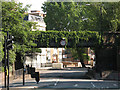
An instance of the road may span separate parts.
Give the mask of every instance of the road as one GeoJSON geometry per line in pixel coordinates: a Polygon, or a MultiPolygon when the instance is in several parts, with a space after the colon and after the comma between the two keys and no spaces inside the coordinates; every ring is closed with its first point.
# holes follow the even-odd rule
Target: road
{"type": "Polygon", "coordinates": [[[72,89],[70,88],[75,89],[84,89],[82,88],[87,89],[92,89],[90,88],[99,89],[103,89],[101,88],[107,89],[111,89],[109,88],[114,89],[118,89],[119,87],[118,82],[114,81],[108,81],[98,80],[94,80],[80,79],[48,79],[50,80],[42,81],[40,83],[41,85],[45,83],[49,83],[48,84],[43,86],[39,86],[38,88],[42,88],[46,89],[51,88],[56,88],[54,89],[58,88],[57,89],[63,88],[61,89],[72,89]]]}
{"type": "Polygon", "coordinates": [[[22,85],[22,81],[20,82],[16,82],[12,84],[10,84],[10,88],[24,89],[32,89],[30,88],[37,89],[104,89],[102,88],[107,89],[116,89],[120,88],[118,81],[113,81],[109,80],[111,81],[107,80],[108,81],[101,80],[97,80],[81,79],[67,79],[57,78],[59,79],[55,78],[57,79],[47,78],[45,78],[41,79],[41,80],[37,85],[34,79],[28,80],[26,80],[25,86],[22,85]]]}
{"type": "Polygon", "coordinates": [[[29,74],[29,76],[30,78],[27,77],[25,81],[25,85],[23,86],[22,78],[18,80],[16,80],[11,83],[10,84],[10,89],[13,90],[13,88],[16,88],[18,90],[18,89],[22,90],[26,89],[29,90],[29,89],[31,90],[31,88],[36,89],[62,89],[60,88],[65,89],[83,89],[81,90],[86,89],[99,89],[97,88],[102,89],[102,88],[107,89],[116,89],[120,88],[120,80],[119,82],[114,80],[96,80],[87,78],[85,75],[87,73],[87,69],[85,68],[75,68],[77,69],[72,69],[56,70],[39,70],[40,74],[40,82],[37,84],[34,78],[31,78],[29,74]]]}

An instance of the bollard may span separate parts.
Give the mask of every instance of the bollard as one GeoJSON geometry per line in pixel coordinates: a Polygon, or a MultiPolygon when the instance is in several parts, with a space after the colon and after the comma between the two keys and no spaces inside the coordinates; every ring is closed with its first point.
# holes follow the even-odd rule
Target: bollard
{"type": "Polygon", "coordinates": [[[29,65],[26,65],[27,70],[27,74],[30,74],[30,69],[29,65]]]}
{"type": "Polygon", "coordinates": [[[30,68],[30,74],[35,73],[35,68],[31,67],[30,68]]]}
{"type": "Polygon", "coordinates": [[[39,72],[35,72],[36,76],[35,79],[37,83],[37,85],[40,79],[40,77],[39,72]]]}
{"type": "Polygon", "coordinates": [[[35,72],[33,73],[31,73],[31,78],[35,78],[36,76],[35,72]]]}
{"type": "Polygon", "coordinates": [[[39,72],[35,72],[31,74],[31,78],[35,78],[35,79],[37,83],[37,85],[40,79],[40,77],[39,72]]]}

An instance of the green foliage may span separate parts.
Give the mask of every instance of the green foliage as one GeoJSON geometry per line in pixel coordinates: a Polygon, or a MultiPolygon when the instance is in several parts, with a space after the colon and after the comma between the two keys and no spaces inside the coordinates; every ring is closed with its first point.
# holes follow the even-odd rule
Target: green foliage
{"type": "Polygon", "coordinates": [[[1,62],[4,55],[3,48],[3,43],[4,39],[2,33],[0,31],[0,62],[1,62]]]}
{"type": "Polygon", "coordinates": [[[74,60],[80,59],[78,53],[77,55],[77,50],[73,48],[67,48],[69,49],[71,53],[73,58],[74,58],[74,60]]]}
{"type": "Polygon", "coordinates": [[[9,61],[10,65],[14,65],[13,64],[15,61],[16,55],[14,51],[10,50],[9,52],[9,56],[10,62],[9,61]]]}
{"type": "Polygon", "coordinates": [[[78,48],[67,48],[69,49],[71,53],[73,58],[74,58],[74,60],[78,59],[79,60],[82,62],[86,60],[90,60],[88,58],[88,56],[86,52],[87,48],[80,48],[76,47],[78,48]]]}
{"type": "MultiPolygon", "coordinates": [[[[100,43],[100,37],[98,32],[92,31],[70,31],[72,32],[66,31],[37,31],[33,32],[35,35],[36,41],[42,44],[48,43],[47,44],[49,48],[49,42],[50,44],[51,40],[56,42],[60,42],[61,40],[61,39],[65,38],[67,40],[65,41],[71,40],[73,47],[76,47],[76,44],[80,43],[79,39],[80,41],[81,39],[81,43],[84,41],[88,42],[89,41],[93,42],[94,44],[98,46],[100,43]]],[[[68,45],[68,44],[69,43],[65,44],[68,45]]]]}
{"type": "Polygon", "coordinates": [[[90,61],[91,60],[89,55],[88,57],[88,61],[90,61]]]}
{"type": "Polygon", "coordinates": [[[83,56],[84,60],[89,60],[88,57],[89,56],[85,53],[83,53],[83,56]]]}
{"type": "Polygon", "coordinates": [[[0,73],[3,72],[4,72],[4,67],[1,67],[1,69],[0,73]]]}
{"type": "MultiPolygon", "coordinates": [[[[68,42],[69,39],[71,39],[71,46],[75,48],[72,48],[70,49],[72,53],[72,55],[74,59],[78,59],[82,61],[80,62],[82,62],[87,59],[88,61],[88,56],[85,54],[86,50],[87,49],[81,48],[76,47],[77,44],[80,43],[79,40],[80,38],[82,44],[85,40],[86,42],[90,41],[90,39],[92,40],[96,47],[100,45],[100,40],[101,42],[100,38],[99,33],[94,31],[89,31],[85,30],[87,31],[70,31],[72,32],[66,31],[37,31],[33,32],[35,36],[36,40],[36,42],[42,45],[47,43],[47,47],[49,47],[49,43],[51,43],[51,41],[55,41],[57,43],[58,41],[58,43],[62,40],[60,39],[66,38],[64,39],[68,42]]],[[[68,44],[67,42],[66,47],[68,44]]],[[[59,43],[58,46],[59,48],[59,43]]],[[[83,64],[85,63],[81,63],[83,64]]],[[[83,66],[85,65],[81,65],[83,66]]]]}
{"type": "Polygon", "coordinates": [[[97,3],[89,2],[47,2],[43,4],[43,11],[47,13],[45,18],[44,19],[47,25],[47,30],[51,30],[68,31],[86,30],[97,31],[119,31],[120,29],[120,11],[119,13],[120,6],[120,2],[95,2],[97,3]]]}
{"type": "MultiPolygon", "coordinates": [[[[31,27],[36,25],[36,23],[25,21],[24,20],[25,15],[28,15],[24,13],[28,10],[28,9],[30,6],[31,5],[26,5],[23,9],[22,4],[23,3],[16,4],[18,3],[12,2],[2,2],[2,27],[3,35],[7,36],[6,31],[10,31],[9,32],[13,37],[14,35],[14,49],[12,50],[10,50],[10,64],[12,65],[15,60],[16,54],[15,54],[16,52],[21,54],[21,59],[25,54],[27,52],[42,52],[38,49],[37,49],[32,48],[36,46],[37,45],[33,42],[34,40],[35,35],[32,32],[32,31],[31,27]]],[[[0,50],[2,50],[1,47],[0,50]]]]}
{"type": "Polygon", "coordinates": [[[47,30],[51,30],[66,31],[70,30],[73,31],[81,29],[79,28],[81,27],[77,27],[80,26],[80,23],[78,23],[82,21],[79,19],[77,21],[77,18],[80,18],[78,15],[77,9],[75,7],[75,3],[67,2],[54,2],[52,3],[46,2],[43,7],[43,11],[46,12],[47,12],[47,14],[45,18],[44,17],[45,22],[47,25],[47,30]]]}
{"type": "MultiPolygon", "coordinates": [[[[76,47],[76,43],[77,45],[79,41],[79,39],[82,40],[82,42],[80,42],[80,44],[84,43],[83,40],[84,41],[89,42],[90,40],[94,42],[91,42],[96,44],[95,48],[96,47],[99,46],[101,41],[100,38],[101,37],[100,34],[102,35],[104,31],[119,31],[120,25],[119,20],[120,22],[120,15],[118,10],[120,7],[119,3],[103,3],[79,2],[68,2],[70,3],[64,2],[48,2],[44,4],[43,5],[43,11],[46,12],[46,16],[44,19],[47,25],[47,30],[53,30],[64,31],[59,33],[63,33],[63,36],[62,34],[60,35],[61,37],[65,37],[67,40],[65,41],[68,41],[69,38],[72,38],[71,44],[75,47],[72,50],[74,58],[80,58],[80,59],[82,63],[85,58],[89,58],[85,55],[84,56],[85,51],[84,49],[76,47]],[[89,32],[92,31],[97,31],[97,33],[93,32],[89,32]],[[65,33],[64,33],[65,31],[70,31],[65,33]],[[115,11],[114,12],[114,13],[111,12],[115,11]],[[72,32],[75,31],[77,32],[72,32]],[[113,7],[115,8],[112,8],[113,7]]],[[[59,34],[58,36],[51,35],[54,37],[52,38],[59,38],[59,34]]],[[[44,38],[43,38],[44,40],[46,39],[44,38]]]]}

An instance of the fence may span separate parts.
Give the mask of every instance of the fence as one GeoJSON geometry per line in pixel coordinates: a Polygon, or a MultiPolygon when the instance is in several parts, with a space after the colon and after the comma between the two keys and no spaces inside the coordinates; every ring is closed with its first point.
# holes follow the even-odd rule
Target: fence
{"type": "MultiPolygon", "coordinates": [[[[20,70],[14,70],[16,71],[9,72],[9,79],[10,83],[13,83],[13,80],[20,78],[22,78],[23,74],[23,69],[18,69],[20,70]]],[[[1,85],[0,89],[3,85],[4,86],[5,81],[4,72],[1,72],[0,75],[1,76],[0,81],[0,87],[1,85]]],[[[7,82],[7,77],[6,80],[7,82]]]]}
{"type": "Polygon", "coordinates": [[[23,74],[23,69],[17,69],[19,70],[15,70],[13,73],[14,78],[12,79],[15,79],[20,78],[23,74]]]}

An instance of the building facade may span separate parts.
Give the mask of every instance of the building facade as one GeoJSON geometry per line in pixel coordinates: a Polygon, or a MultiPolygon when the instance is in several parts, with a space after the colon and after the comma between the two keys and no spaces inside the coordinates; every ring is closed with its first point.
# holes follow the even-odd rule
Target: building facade
{"type": "MultiPolygon", "coordinates": [[[[25,64],[39,69],[40,68],[43,66],[45,66],[46,60],[46,48],[41,48],[41,53],[34,53],[31,55],[26,55],[26,60],[25,64]]],[[[35,11],[31,11],[31,13],[27,13],[29,14],[24,18],[26,19],[23,19],[28,21],[38,23],[36,25],[38,26],[36,28],[32,27],[32,31],[36,31],[37,30],[42,31],[46,31],[46,25],[44,21],[45,14],[41,13],[40,11],[34,10],[35,11]]]]}
{"type": "MultiPolygon", "coordinates": [[[[33,53],[31,56],[29,55],[26,56],[26,60],[25,64],[31,66],[32,66],[39,69],[39,68],[44,67],[51,67],[52,65],[52,63],[61,63],[62,61],[62,54],[63,48],[41,48],[41,51],[43,52],[39,53],[33,53]]],[[[32,27],[32,31],[36,31],[37,30],[42,31],[46,31],[46,25],[44,21],[44,18],[46,15],[42,13],[39,12],[41,11],[33,10],[35,11],[31,11],[31,13],[28,13],[28,17],[27,15],[24,20],[26,20],[32,22],[36,22],[37,24],[37,26],[34,30],[34,27],[32,27]]]]}

